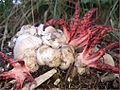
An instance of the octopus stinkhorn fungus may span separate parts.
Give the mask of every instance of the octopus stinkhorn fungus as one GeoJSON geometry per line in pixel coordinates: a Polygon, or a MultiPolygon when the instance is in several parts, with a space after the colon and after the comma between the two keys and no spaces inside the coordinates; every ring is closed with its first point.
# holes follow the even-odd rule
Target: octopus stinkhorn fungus
{"type": "Polygon", "coordinates": [[[32,76],[30,75],[29,71],[32,72],[36,71],[38,67],[38,65],[47,65],[51,67],[59,67],[63,70],[67,69],[70,65],[71,64],[75,62],[75,66],[80,69],[84,71],[85,67],[104,68],[112,69],[113,71],[118,72],[119,70],[118,68],[108,63],[105,64],[100,61],[101,57],[104,56],[105,53],[108,48],[112,48],[113,46],[118,45],[118,42],[114,42],[102,48],[95,51],[95,47],[97,47],[98,41],[104,36],[105,32],[110,31],[113,29],[107,26],[99,25],[93,25],[95,21],[96,20],[91,20],[91,18],[93,14],[96,10],[96,8],[93,8],[88,11],[80,21],[79,17],[80,9],[77,1],[75,4],[75,14],[73,19],[69,26],[65,20],[61,19],[57,20],[53,19],[50,20],[44,24],[39,24],[41,25],[37,27],[29,25],[23,26],[19,32],[12,38],[12,42],[9,45],[14,48],[14,59],[19,59],[17,60],[9,59],[6,55],[1,52],[0,53],[1,56],[13,66],[13,69],[7,72],[3,72],[0,76],[6,79],[9,78],[15,78],[17,82],[17,89],[21,88],[24,80],[27,76],[29,80],[33,80],[32,76]],[[58,24],[63,26],[63,28],[64,32],[49,25],[55,25],[53,24],[58,24]],[[76,52],[76,48],[77,50],[79,48],[83,48],[83,49],[80,53],[76,52]]]}
{"type": "Polygon", "coordinates": [[[60,56],[61,58],[61,54],[60,49],[54,49],[48,46],[45,45],[41,47],[37,50],[37,61],[39,65],[47,65],[51,67],[58,67],[60,65],[61,61],[60,56]]]}
{"type": "Polygon", "coordinates": [[[89,33],[89,37],[87,43],[87,44],[82,52],[80,53],[79,54],[76,59],[75,65],[78,67],[86,67],[84,66],[89,67],[104,69],[107,68],[105,69],[110,69],[114,71],[115,72],[119,72],[119,68],[111,65],[110,64],[106,64],[101,62],[100,59],[105,53],[108,48],[111,48],[119,44],[120,43],[116,41],[116,42],[111,43],[108,45],[100,49],[96,52],[93,52],[95,48],[95,47],[98,43],[100,39],[101,39],[103,35],[106,31],[107,28],[104,28],[99,34],[98,32],[98,36],[95,32],[93,35],[92,31],[88,31],[91,33],[89,33]]]}
{"type": "Polygon", "coordinates": [[[44,26],[45,25],[41,24],[37,27],[36,27],[28,25],[24,25],[21,29],[15,36],[18,36],[13,38],[12,39],[12,44],[14,41],[14,59],[21,59],[25,61],[25,65],[29,68],[30,72],[35,72],[38,68],[39,66],[37,65],[48,65],[50,67],[59,67],[59,65],[61,69],[67,69],[71,63],[73,63],[75,59],[74,58],[74,51],[73,47],[65,44],[65,37],[63,31],[59,29],[56,30],[54,27],[50,26],[46,27],[45,29],[43,28],[44,26]],[[70,57],[70,60],[66,60],[69,59],[70,57]],[[67,56],[68,55],[70,56],[67,56]]]}
{"type": "MultiPolygon", "coordinates": [[[[109,48],[110,48],[118,44],[118,42],[112,43],[111,44],[107,46],[102,49],[98,50],[98,52],[97,52],[92,55],[91,54],[93,51],[94,53],[94,48],[97,47],[98,40],[103,37],[104,33],[108,31],[109,32],[111,32],[113,29],[111,27],[100,25],[94,25],[94,21],[95,23],[96,19],[95,20],[91,20],[91,18],[93,14],[98,9],[94,8],[90,9],[84,16],[81,20],[79,20],[79,16],[80,10],[78,3],[77,1],[75,4],[75,14],[73,19],[70,24],[69,26],[68,24],[65,20],[61,19],[55,20],[56,19],[52,19],[45,23],[44,27],[48,27],[47,26],[56,24],[64,26],[63,27],[64,33],[66,38],[66,42],[68,45],[72,45],[75,49],[77,49],[81,47],[83,48],[83,51],[80,53],[79,54],[76,61],[75,60],[75,65],[81,67],[81,62],[83,66],[84,66],[84,65],[97,67],[98,66],[104,67],[105,68],[109,68],[113,70],[114,71],[118,71],[118,68],[117,68],[106,63],[107,64],[104,64],[100,62],[98,64],[94,64],[96,63],[96,61],[100,60],[100,59],[105,53],[109,46],[109,48]],[[94,35],[98,35],[99,36],[94,36],[94,35]],[[92,38],[89,37],[93,36],[92,37],[92,38]],[[92,45],[92,49],[91,47],[92,45]]],[[[82,68],[81,68],[81,69],[85,70],[82,68]]],[[[105,36],[104,38],[106,38],[105,36]]]]}
{"type": "Polygon", "coordinates": [[[79,23],[79,17],[80,9],[78,3],[75,3],[75,14],[73,19],[70,24],[69,26],[68,24],[65,20],[61,19],[58,20],[52,19],[45,23],[44,27],[46,27],[50,25],[58,24],[63,26],[64,34],[66,38],[66,43],[70,44],[68,45],[72,45],[76,47],[78,47],[76,46],[82,47],[86,45],[88,37],[88,33],[87,31],[92,25],[95,20],[92,20],[91,22],[91,18],[93,14],[96,10],[96,8],[93,8],[87,12],[84,16],[80,21],[79,23]]]}
{"type": "MultiPolygon", "coordinates": [[[[37,70],[38,68],[38,66],[36,60],[36,55],[35,51],[38,47],[42,45],[42,41],[41,38],[39,38],[35,36],[28,33],[24,33],[20,35],[16,40],[14,48],[14,59],[20,59],[24,60],[26,65],[29,69],[32,73],[33,72],[37,70]]],[[[20,30],[17,34],[22,31],[20,30]]]]}
{"type": "Polygon", "coordinates": [[[7,55],[1,52],[0,53],[1,57],[2,55],[3,60],[7,61],[12,67],[13,65],[13,69],[2,73],[0,75],[1,80],[2,79],[7,79],[12,78],[16,79],[16,90],[21,90],[22,88],[23,83],[26,78],[31,81],[35,81],[34,80],[30,73],[29,74],[29,70],[25,65],[25,64],[23,60],[15,60],[10,58],[9,59],[7,55]]]}

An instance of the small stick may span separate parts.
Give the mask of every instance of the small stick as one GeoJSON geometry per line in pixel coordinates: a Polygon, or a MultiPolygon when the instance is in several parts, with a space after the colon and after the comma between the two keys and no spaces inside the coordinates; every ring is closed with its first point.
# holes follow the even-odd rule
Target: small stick
{"type": "Polygon", "coordinates": [[[39,86],[40,85],[54,75],[57,71],[56,69],[53,69],[45,73],[44,74],[39,76],[40,77],[35,78],[35,83],[32,83],[31,86],[30,85],[30,83],[26,84],[23,88],[22,90],[28,90],[29,88],[30,87],[30,90],[32,90],[39,86]]]}
{"type": "Polygon", "coordinates": [[[6,36],[8,32],[7,27],[8,29],[8,20],[6,23],[4,32],[2,41],[1,46],[1,51],[3,51],[4,43],[6,39],[6,36]]]}

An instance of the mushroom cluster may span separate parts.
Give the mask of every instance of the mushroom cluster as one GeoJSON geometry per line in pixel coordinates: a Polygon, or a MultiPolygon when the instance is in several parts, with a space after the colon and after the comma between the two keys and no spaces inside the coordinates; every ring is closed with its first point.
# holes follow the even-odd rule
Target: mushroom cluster
{"type": "Polygon", "coordinates": [[[59,67],[64,70],[68,68],[70,64],[74,62],[74,49],[71,45],[67,45],[65,42],[65,37],[63,31],[59,29],[56,30],[54,27],[50,26],[49,26],[44,29],[44,25],[42,24],[41,24],[37,27],[29,25],[24,25],[18,33],[14,36],[9,44],[9,46],[14,48],[14,59],[20,59],[24,60],[26,65],[32,73],[38,69],[38,65],[48,65],[50,67],[59,67]]]}
{"type": "MultiPolygon", "coordinates": [[[[105,35],[106,32],[112,32],[112,28],[107,26],[99,25],[94,24],[95,20],[91,20],[91,18],[93,14],[98,9],[94,8],[90,9],[84,16],[83,18],[79,20],[79,17],[80,9],[77,1],[75,4],[75,15],[69,26],[68,24],[65,20],[61,19],[57,20],[53,19],[50,20],[44,24],[41,24],[37,27],[30,25],[24,25],[16,34],[12,39],[9,44],[9,47],[13,48],[14,58],[14,59],[18,61],[8,60],[14,67],[12,70],[12,76],[10,72],[9,72],[1,74],[0,75],[1,78],[3,76],[9,78],[13,77],[13,73],[15,76],[15,80],[19,80],[17,88],[22,87],[23,82],[26,77],[31,77],[29,72],[35,72],[41,64],[42,65],[46,65],[50,67],[58,67],[63,70],[64,70],[68,69],[71,64],[74,63],[74,67],[78,69],[77,70],[79,74],[83,74],[85,72],[86,68],[86,67],[90,67],[103,69],[104,68],[113,70],[114,72],[118,72],[120,68],[116,67],[115,67],[113,58],[108,54],[106,52],[107,49],[115,46],[118,45],[118,42],[114,42],[102,48],[98,48],[97,46],[99,42],[102,38],[106,38],[105,35]],[[56,24],[64,26],[63,27],[63,31],[59,29],[53,28],[55,27],[51,26],[56,24]],[[16,77],[20,75],[24,78],[20,79],[16,77]],[[106,57],[110,57],[109,59],[106,57]],[[104,59],[102,62],[102,58],[104,59]],[[23,61],[19,61],[20,60],[24,60],[23,61]]],[[[0,53],[6,60],[3,53],[0,53]]]]}
{"type": "Polygon", "coordinates": [[[81,74],[85,73],[86,69],[86,67],[88,68],[90,67],[102,69],[111,69],[115,72],[118,72],[119,70],[119,68],[114,66],[114,61],[111,55],[107,54],[106,52],[108,48],[111,48],[118,45],[119,43],[118,41],[110,43],[104,47],[100,49],[99,47],[98,49],[98,44],[100,40],[105,39],[106,41],[107,37],[105,35],[106,32],[112,32],[113,30],[112,28],[108,26],[104,26],[100,24],[96,25],[95,23],[96,19],[94,20],[91,19],[92,15],[94,14],[97,9],[98,8],[93,8],[88,11],[83,17],[83,18],[79,20],[79,16],[80,10],[78,2],[76,2],[75,5],[75,12],[74,17],[69,26],[68,24],[65,20],[61,19],[55,20],[57,19],[52,19],[45,23],[45,27],[52,25],[57,25],[55,24],[62,25],[64,32],[64,33],[66,40],[65,44],[71,45],[73,46],[75,51],[79,51],[77,52],[75,52],[75,64],[74,64],[77,69],[78,73],[81,74]],[[109,59],[107,58],[105,57],[109,57],[109,59]],[[82,52],[81,50],[82,48],[82,52]]]}

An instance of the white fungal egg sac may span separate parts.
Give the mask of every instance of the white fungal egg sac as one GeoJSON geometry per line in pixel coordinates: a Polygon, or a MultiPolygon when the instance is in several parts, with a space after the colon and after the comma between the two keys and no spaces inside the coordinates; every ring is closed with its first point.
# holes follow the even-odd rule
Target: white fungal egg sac
{"type": "Polygon", "coordinates": [[[14,58],[17,59],[18,58],[19,59],[23,58],[23,53],[24,53],[26,49],[36,49],[40,46],[42,45],[42,40],[41,39],[31,35],[27,34],[22,34],[24,35],[21,35],[17,38],[16,43],[14,49],[14,58]]]}
{"type": "Polygon", "coordinates": [[[38,64],[41,65],[48,65],[50,67],[59,67],[63,70],[67,69],[74,61],[74,48],[72,46],[68,45],[65,44],[65,37],[63,31],[59,29],[55,29],[54,27],[50,26],[49,26],[43,30],[43,28],[44,24],[41,24],[37,27],[36,27],[29,25],[24,25],[21,29],[12,39],[13,41],[14,39],[14,58],[17,59],[22,59],[24,60],[26,65],[32,73],[38,69],[38,64]]]}
{"type": "Polygon", "coordinates": [[[30,28],[28,28],[29,25],[22,27],[20,31],[15,35],[19,37],[16,38],[16,41],[14,47],[14,51],[13,49],[14,53],[14,58],[17,59],[22,59],[24,60],[26,65],[29,69],[32,73],[33,72],[37,70],[38,68],[36,60],[36,49],[42,45],[42,41],[40,37],[37,37],[35,36],[36,32],[33,32],[36,30],[34,26],[30,26],[30,28]]]}
{"type": "Polygon", "coordinates": [[[36,53],[34,49],[26,49],[24,53],[23,59],[25,62],[25,64],[31,72],[36,72],[34,71],[38,70],[39,67],[36,61],[36,53]]]}
{"type": "Polygon", "coordinates": [[[54,48],[58,48],[61,47],[62,44],[65,43],[65,38],[64,33],[60,30],[56,30],[51,26],[50,26],[46,28],[43,36],[42,35],[43,44],[50,46],[54,48]],[[51,30],[51,31],[50,32],[50,30],[51,30]]]}
{"type": "Polygon", "coordinates": [[[17,32],[16,36],[19,36],[23,34],[28,33],[32,35],[36,34],[36,27],[29,25],[23,25],[20,30],[21,31],[17,32]]]}
{"type": "Polygon", "coordinates": [[[74,56],[75,52],[73,47],[68,45],[64,45],[63,47],[62,45],[61,51],[62,55],[61,56],[62,64],[61,62],[60,68],[64,70],[68,68],[70,65],[71,64],[75,61],[75,57],[74,56]]]}
{"type": "Polygon", "coordinates": [[[61,61],[61,53],[59,49],[54,49],[48,46],[45,45],[41,47],[37,50],[37,61],[39,65],[48,65],[50,67],[58,67],[60,65],[61,61]]]}

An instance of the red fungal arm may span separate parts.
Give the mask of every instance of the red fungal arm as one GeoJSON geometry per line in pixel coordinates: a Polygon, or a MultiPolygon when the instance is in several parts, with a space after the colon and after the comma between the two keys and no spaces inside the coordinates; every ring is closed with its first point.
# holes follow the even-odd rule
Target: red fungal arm
{"type": "Polygon", "coordinates": [[[74,46],[75,47],[83,47],[87,44],[87,40],[89,35],[86,33],[87,34],[83,33],[84,34],[81,33],[78,38],[75,38],[70,41],[69,44],[74,46]]]}
{"type": "Polygon", "coordinates": [[[77,1],[75,4],[75,13],[72,21],[70,25],[70,30],[71,38],[72,38],[76,31],[78,27],[79,22],[78,24],[78,22],[80,14],[80,9],[77,1]]]}
{"type": "Polygon", "coordinates": [[[16,90],[21,90],[22,88],[23,83],[26,78],[30,80],[31,81],[33,81],[34,80],[30,73],[29,72],[28,68],[26,67],[24,61],[22,60],[14,60],[10,58],[10,60],[7,55],[1,52],[0,53],[0,54],[6,62],[7,60],[9,64],[10,63],[13,67],[13,69],[9,71],[4,72],[0,74],[0,78],[3,79],[7,79],[12,78],[16,79],[16,90]]]}
{"type": "Polygon", "coordinates": [[[70,44],[74,46],[84,47],[87,43],[88,39],[88,36],[90,39],[89,35],[91,35],[91,39],[90,42],[92,42],[92,39],[94,42],[92,43],[97,43],[93,45],[96,45],[99,40],[101,36],[102,37],[103,36],[105,32],[109,31],[113,31],[114,30],[110,27],[101,25],[94,25],[96,26],[92,26],[85,30],[84,27],[82,27],[80,28],[82,29],[78,28],[74,36],[69,43],[70,44]],[[93,35],[97,35],[98,31],[99,32],[101,33],[97,36],[99,37],[93,37],[93,35]],[[93,40],[96,39],[97,38],[98,40],[93,40]]]}
{"type": "Polygon", "coordinates": [[[78,28],[74,36],[74,38],[79,38],[78,34],[79,35],[80,34],[84,34],[82,33],[87,34],[87,28],[90,28],[92,23],[94,22],[90,20],[93,14],[96,10],[96,8],[92,8],[92,9],[88,11],[80,21],[78,28]]]}
{"type": "Polygon", "coordinates": [[[102,56],[106,51],[107,49],[112,47],[118,44],[118,42],[116,42],[112,43],[105,47],[101,49],[96,53],[95,53],[92,55],[90,55],[90,54],[95,47],[98,43],[100,40],[101,38],[102,40],[102,36],[106,33],[105,32],[113,30],[109,27],[106,27],[101,25],[97,25],[97,26],[90,28],[92,29],[88,31],[89,36],[87,42],[86,47],[85,45],[84,49],[82,53],[84,57],[85,55],[89,57],[86,58],[86,60],[83,60],[87,65],[97,60],[99,60],[100,56],[101,58],[102,56]]]}
{"type": "Polygon", "coordinates": [[[112,70],[114,72],[119,73],[119,68],[114,66],[108,65],[110,64],[105,64],[101,62],[95,62],[93,63],[92,63],[88,66],[91,67],[101,69],[105,69],[112,70]]]}
{"type": "MultiPolygon", "coordinates": [[[[88,30],[88,37],[86,46],[85,50],[86,49],[90,48],[88,49],[92,48],[91,49],[95,47],[102,38],[107,31],[112,31],[112,28],[105,26],[99,25],[95,25],[97,26],[90,27],[92,28],[88,30]]],[[[87,51],[88,51],[88,50],[87,49],[87,51]]],[[[89,52],[90,52],[90,51],[89,50],[89,52]]]]}
{"type": "Polygon", "coordinates": [[[94,62],[99,60],[105,53],[107,50],[108,49],[118,45],[120,43],[116,42],[114,42],[110,44],[101,49],[97,52],[92,55],[89,56],[86,60],[88,64],[90,64],[94,62]]]}
{"type": "Polygon", "coordinates": [[[67,22],[62,19],[56,20],[53,19],[49,20],[46,24],[45,22],[45,27],[49,25],[53,25],[56,24],[64,26],[63,27],[64,33],[66,37],[66,43],[69,43],[71,39],[75,33],[77,29],[78,25],[79,16],[80,10],[79,12],[80,9],[78,5],[78,2],[76,2],[75,5],[75,14],[73,19],[70,25],[70,28],[67,23],[67,22]]]}
{"type": "Polygon", "coordinates": [[[95,8],[93,8],[89,10],[80,21],[80,24],[79,29],[81,29],[81,27],[84,27],[84,30],[89,27],[90,27],[90,25],[95,21],[91,21],[91,16],[92,18],[93,12],[94,14],[97,9],[95,8]]]}
{"type": "MultiPolygon", "coordinates": [[[[99,61],[97,60],[101,60],[100,59],[105,53],[108,48],[111,48],[119,44],[117,43],[119,42],[114,42],[106,46],[98,51],[94,53],[92,53],[92,49],[93,51],[95,47],[102,38],[105,33],[105,32],[110,31],[112,31],[112,28],[107,26],[97,25],[95,26],[91,26],[93,27],[88,28],[86,36],[87,36],[86,39],[86,41],[84,41],[86,45],[85,46],[83,52],[79,54],[78,58],[77,58],[78,60],[76,61],[76,65],[80,65],[78,64],[83,63],[86,65],[90,67],[94,67],[96,68],[100,66],[101,66],[102,68],[106,67],[105,68],[109,67],[109,69],[116,70],[115,73],[117,70],[117,68],[109,65],[103,64],[102,65],[101,62],[99,66],[99,63],[98,64],[94,64],[99,61]]],[[[82,39],[84,37],[81,37],[81,41],[82,39]]],[[[78,42],[82,43],[79,41],[78,41],[78,42]]],[[[78,37],[77,39],[79,40],[78,37]]]]}
{"type": "Polygon", "coordinates": [[[11,58],[10,58],[5,54],[1,52],[0,53],[0,54],[5,61],[7,61],[10,65],[14,66],[15,65],[14,61],[15,63],[15,60],[11,58]]]}
{"type": "Polygon", "coordinates": [[[89,48],[86,46],[83,51],[83,52],[79,54],[78,59],[77,57],[76,65],[80,65],[78,64],[82,63],[88,66],[89,67],[100,68],[104,68],[114,70],[112,71],[117,72],[120,70],[118,69],[120,68],[116,67],[106,64],[102,63],[99,61],[101,57],[105,54],[106,50],[115,46],[119,45],[119,42],[114,42],[108,45],[103,48],[102,48],[98,51],[94,53],[91,55],[91,51],[94,49],[90,47],[89,48]]]}
{"type": "MultiPolygon", "coordinates": [[[[73,31],[70,33],[74,32],[74,36],[72,37],[70,42],[68,43],[74,46],[84,47],[86,45],[88,37],[89,36],[87,30],[91,25],[94,21],[90,21],[91,18],[93,14],[96,10],[96,8],[94,8],[92,9],[86,13],[82,19],[81,19],[79,24],[77,24],[75,24],[79,26],[77,26],[77,30],[75,32],[76,27],[74,24],[75,28],[74,27],[70,28],[74,30],[70,30],[73,31]]],[[[79,12],[77,10],[79,10],[79,7],[78,9],[76,8],[76,12],[77,12],[76,15],[76,17],[75,18],[77,23],[78,23],[78,17],[79,13],[78,15],[79,12]]],[[[75,6],[78,7],[78,5],[75,6]]]]}

